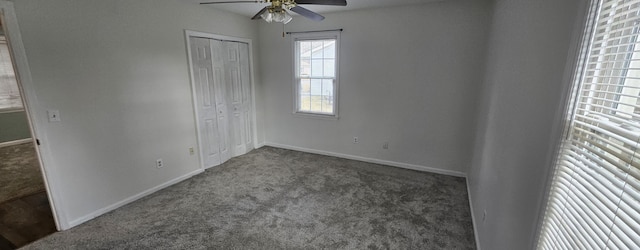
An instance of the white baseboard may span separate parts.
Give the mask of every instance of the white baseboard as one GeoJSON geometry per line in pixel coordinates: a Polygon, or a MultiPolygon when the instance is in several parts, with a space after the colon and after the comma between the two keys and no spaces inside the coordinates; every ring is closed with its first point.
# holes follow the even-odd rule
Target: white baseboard
{"type": "Polygon", "coordinates": [[[66,230],[74,227],[118,208],[135,201],[148,195],[192,177],[205,171],[199,168],[198,170],[189,173],[180,177],[173,179],[162,184],[127,198],[113,204],[104,208],[97,210],[89,214],[82,217],[69,222],[67,228],[61,228],[61,230],[66,230]]]}
{"type": "Polygon", "coordinates": [[[32,142],[32,138],[28,138],[24,139],[17,140],[5,142],[0,143],[0,148],[5,147],[17,145],[21,144],[28,143],[32,142]]]}
{"type": "Polygon", "coordinates": [[[481,250],[478,232],[477,227],[477,222],[474,211],[472,202],[470,189],[469,180],[470,179],[466,178],[466,183],[468,195],[469,204],[470,208],[472,221],[474,234],[476,244],[476,248],[477,250],[481,250]]]}
{"type": "Polygon", "coordinates": [[[458,177],[465,177],[466,179],[466,174],[461,172],[441,169],[411,164],[391,161],[358,156],[326,151],[304,148],[299,147],[280,144],[269,142],[265,142],[263,146],[268,146],[285,149],[330,156],[347,159],[366,162],[408,169],[419,171],[446,175],[458,177]]]}

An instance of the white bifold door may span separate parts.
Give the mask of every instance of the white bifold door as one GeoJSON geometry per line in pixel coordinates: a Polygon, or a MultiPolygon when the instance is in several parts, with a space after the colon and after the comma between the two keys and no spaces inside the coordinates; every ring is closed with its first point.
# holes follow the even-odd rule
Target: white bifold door
{"type": "Polygon", "coordinates": [[[198,137],[200,148],[200,154],[205,168],[216,166],[226,161],[232,157],[242,155],[253,149],[252,135],[251,86],[250,82],[249,55],[248,44],[239,42],[223,41],[208,38],[194,37],[189,37],[191,58],[191,67],[193,78],[194,99],[197,117],[198,137]]]}

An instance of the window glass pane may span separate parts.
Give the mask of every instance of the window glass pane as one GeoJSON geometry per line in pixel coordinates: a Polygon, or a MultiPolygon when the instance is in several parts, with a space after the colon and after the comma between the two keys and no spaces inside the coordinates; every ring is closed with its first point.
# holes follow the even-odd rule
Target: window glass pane
{"type": "Polygon", "coordinates": [[[327,58],[335,58],[336,51],[335,50],[335,40],[327,40],[326,42],[325,40],[324,56],[322,56],[326,59],[327,58]]]}
{"type": "MultiPolygon", "coordinates": [[[[333,108],[333,103],[331,102],[326,102],[326,101],[322,103],[322,111],[323,113],[332,114],[334,113],[333,108]]],[[[325,99],[328,99],[326,96],[325,99]]]]}
{"type": "Polygon", "coordinates": [[[311,97],[310,98],[311,88],[311,80],[309,79],[301,79],[300,82],[300,90],[299,88],[300,94],[299,101],[300,101],[298,109],[300,111],[310,111],[310,107],[311,101],[310,103],[311,97]]]}
{"type": "Polygon", "coordinates": [[[311,82],[311,111],[317,112],[321,112],[322,110],[322,80],[318,79],[312,79],[311,82]]]}
{"type": "Polygon", "coordinates": [[[334,93],[333,79],[323,79],[322,82],[322,94],[326,96],[333,97],[334,93]]]}
{"type": "Polygon", "coordinates": [[[335,59],[325,59],[324,62],[324,72],[323,76],[326,77],[335,77],[335,59]]]}
{"type": "Polygon", "coordinates": [[[7,109],[22,109],[22,102],[19,90],[18,85],[10,55],[8,46],[6,41],[6,37],[0,35],[0,110],[7,109]]]}
{"type": "Polygon", "coordinates": [[[310,106],[311,108],[311,99],[310,95],[301,95],[300,98],[300,104],[299,111],[311,111],[310,106]]]}
{"type": "Polygon", "coordinates": [[[311,42],[297,42],[299,43],[300,53],[300,57],[303,58],[310,58],[311,56],[311,42]]]}
{"type": "Polygon", "coordinates": [[[322,80],[318,79],[312,79],[311,81],[310,94],[315,96],[318,95],[322,95],[322,80]]]}
{"type": "Polygon", "coordinates": [[[329,79],[324,79],[322,82],[322,91],[323,95],[322,108],[322,112],[327,113],[333,113],[334,101],[334,91],[333,80],[329,79]]]}
{"type": "Polygon", "coordinates": [[[312,47],[312,58],[315,59],[321,59],[323,56],[323,41],[313,41],[312,43],[311,41],[312,47]]]}
{"type": "Polygon", "coordinates": [[[307,59],[301,59],[300,62],[300,73],[299,71],[300,76],[310,76],[311,74],[311,60],[307,59]]]}
{"type": "Polygon", "coordinates": [[[311,60],[311,75],[315,77],[322,77],[323,75],[323,60],[321,59],[315,59],[311,60]]]}
{"type": "Polygon", "coordinates": [[[305,94],[309,95],[311,90],[311,83],[310,79],[301,79],[301,83],[300,92],[301,94],[305,94]]]}

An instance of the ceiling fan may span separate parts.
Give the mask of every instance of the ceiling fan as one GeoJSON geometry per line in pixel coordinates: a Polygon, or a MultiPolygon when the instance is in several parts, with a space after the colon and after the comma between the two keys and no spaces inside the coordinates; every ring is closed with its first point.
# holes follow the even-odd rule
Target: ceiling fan
{"type": "Polygon", "coordinates": [[[285,24],[291,21],[292,19],[291,15],[286,10],[292,11],[312,20],[317,21],[322,21],[325,17],[308,9],[298,6],[307,4],[314,5],[326,5],[345,6],[347,5],[346,0],[244,0],[238,1],[227,1],[209,2],[199,3],[202,4],[215,4],[238,3],[271,3],[271,5],[265,7],[259,11],[256,15],[251,18],[254,20],[259,19],[263,19],[268,22],[279,22],[285,24]]]}

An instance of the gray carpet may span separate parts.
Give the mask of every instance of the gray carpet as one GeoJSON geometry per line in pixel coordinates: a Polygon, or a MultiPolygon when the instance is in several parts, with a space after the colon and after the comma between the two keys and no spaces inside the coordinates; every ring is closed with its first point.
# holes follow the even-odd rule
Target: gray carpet
{"type": "Polygon", "coordinates": [[[40,166],[37,158],[33,143],[24,143],[22,144],[4,147],[0,147],[0,204],[7,201],[37,193],[45,190],[43,178],[40,170],[40,166]]]}
{"type": "Polygon", "coordinates": [[[263,147],[240,157],[235,158],[220,166],[69,230],[51,235],[26,247],[25,249],[474,249],[475,245],[465,183],[464,179],[299,152],[268,147],[263,147]]]}

